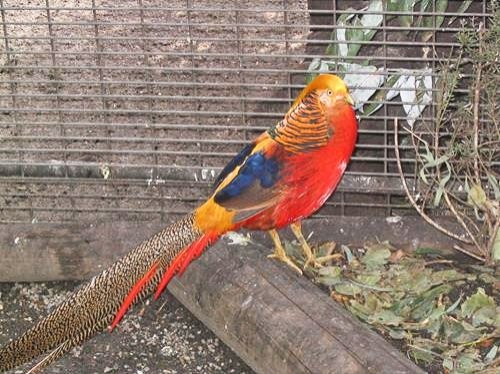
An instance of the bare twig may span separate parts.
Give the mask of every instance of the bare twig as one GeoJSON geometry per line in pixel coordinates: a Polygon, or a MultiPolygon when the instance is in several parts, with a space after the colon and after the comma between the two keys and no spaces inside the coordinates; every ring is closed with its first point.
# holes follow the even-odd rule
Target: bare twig
{"type": "Polygon", "coordinates": [[[398,170],[403,187],[408,198],[410,202],[415,209],[423,219],[438,230],[449,236],[466,244],[473,244],[470,240],[465,239],[445,228],[429,217],[423,210],[416,202],[409,190],[403,173],[399,151],[398,124],[398,120],[396,117],[394,120],[394,131],[395,149],[395,153],[398,170]]]}
{"type": "MultiPolygon", "coordinates": [[[[497,238],[498,232],[500,229],[500,220],[497,216],[493,229],[490,232],[490,236],[488,244],[488,249],[491,255],[493,253],[493,249],[495,242],[497,238]]],[[[499,208],[497,208],[497,214],[500,213],[498,212],[499,208]]]]}
{"type": "MultiPolygon", "coordinates": [[[[457,220],[467,233],[478,250],[484,254],[484,250],[483,248],[478,242],[473,234],[465,223],[460,214],[452,203],[446,190],[445,188],[443,194],[443,195],[450,211],[454,214],[457,220]]],[[[481,259],[481,261],[485,261],[485,259],[481,257],[477,256],[472,256],[477,259],[481,259]]]]}
{"type": "Polygon", "coordinates": [[[452,260],[446,260],[442,259],[444,260],[434,260],[425,262],[424,265],[425,266],[433,265],[438,264],[452,264],[455,262],[452,260]]]}
{"type": "MultiPolygon", "coordinates": [[[[481,182],[480,178],[478,161],[479,155],[479,128],[480,124],[479,117],[479,107],[480,101],[481,83],[482,65],[481,61],[477,61],[477,65],[475,81],[474,89],[473,114],[474,155],[474,169],[476,180],[476,184],[481,182]]],[[[482,22],[480,21],[478,31],[479,49],[479,53],[482,54],[483,50],[483,45],[484,27],[482,22]]]]}
{"type": "Polygon", "coordinates": [[[452,247],[456,250],[461,252],[465,254],[482,262],[486,261],[485,260],[484,258],[476,254],[461,247],[457,245],[455,245],[452,247]]]}

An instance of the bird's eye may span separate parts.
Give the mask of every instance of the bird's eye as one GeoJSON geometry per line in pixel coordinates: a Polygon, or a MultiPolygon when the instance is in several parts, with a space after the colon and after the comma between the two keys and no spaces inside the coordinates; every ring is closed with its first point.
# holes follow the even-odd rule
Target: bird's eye
{"type": "Polygon", "coordinates": [[[327,95],[330,96],[333,94],[332,90],[327,90],[327,95]]]}

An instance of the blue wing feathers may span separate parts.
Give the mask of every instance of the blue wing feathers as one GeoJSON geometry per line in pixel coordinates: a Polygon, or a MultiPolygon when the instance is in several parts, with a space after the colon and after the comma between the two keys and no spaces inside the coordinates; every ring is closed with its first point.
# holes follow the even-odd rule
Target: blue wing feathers
{"type": "Polygon", "coordinates": [[[217,189],[220,184],[235,168],[243,163],[248,155],[250,155],[252,151],[255,146],[255,143],[250,143],[243,148],[223,169],[218,176],[213,185],[213,190],[217,189]]]}
{"type": "Polygon", "coordinates": [[[238,196],[249,187],[256,182],[263,188],[270,188],[275,184],[279,177],[279,163],[273,158],[267,158],[264,154],[259,152],[254,154],[247,158],[244,164],[240,169],[237,176],[226,186],[217,193],[214,198],[216,203],[222,203],[231,198],[238,196]]]}

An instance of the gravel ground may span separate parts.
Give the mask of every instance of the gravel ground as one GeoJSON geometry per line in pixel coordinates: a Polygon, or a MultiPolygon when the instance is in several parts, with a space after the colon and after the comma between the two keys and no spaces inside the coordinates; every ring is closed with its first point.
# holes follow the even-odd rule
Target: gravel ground
{"type": "MultiPolygon", "coordinates": [[[[148,305],[139,305],[130,312],[114,333],[102,333],[83,346],[76,348],[48,369],[46,373],[172,373],[254,373],[251,369],[233,352],[174,298],[167,291],[159,301],[148,305]]],[[[73,282],[56,283],[0,284],[0,345],[17,336],[66,297],[78,284],[73,282]]],[[[10,373],[23,373],[22,368],[10,373]]]]}

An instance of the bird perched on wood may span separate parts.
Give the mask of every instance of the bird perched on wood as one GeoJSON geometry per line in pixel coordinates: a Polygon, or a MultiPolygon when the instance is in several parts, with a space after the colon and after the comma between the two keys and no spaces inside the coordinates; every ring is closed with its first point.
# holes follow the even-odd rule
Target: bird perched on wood
{"type": "Polygon", "coordinates": [[[131,305],[155,291],[155,300],[175,275],[181,275],[190,263],[223,234],[243,228],[253,230],[269,230],[276,248],[273,256],[300,270],[286,255],[276,231],[289,225],[303,247],[307,265],[314,264],[313,253],[301,233],[300,222],[320,208],[337,186],[345,170],[354,148],[357,135],[357,121],[347,87],[339,77],[327,73],[316,77],[299,95],[282,120],[245,147],[222,171],[217,179],[211,196],[193,212],[149,239],[78,289],[45,318],[17,339],[0,349],[0,371],[15,367],[49,351],[48,355],[33,368],[33,373],[50,364],[71,348],[82,343],[94,334],[108,327],[113,330],[131,305]]]}

